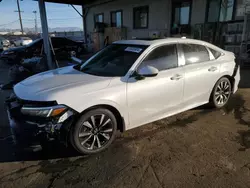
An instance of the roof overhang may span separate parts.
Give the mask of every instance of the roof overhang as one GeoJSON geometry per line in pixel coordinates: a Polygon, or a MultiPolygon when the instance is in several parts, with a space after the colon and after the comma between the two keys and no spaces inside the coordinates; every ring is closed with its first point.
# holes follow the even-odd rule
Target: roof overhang
{"type": "MultiPolygon", "coordinates": [[[[96,6],[100,4],[103,4],[108,3],[116,0],[43,0],[46,2],[56,3],[65,4],[80,5],[84,5],[85,7],[89,7],[96,6]]],[[[39,0],[34,0],[37,1],[39,0]]]]}
{"type": "MultiPolygon", "coordinates": [[[[57,3],[61,4],[65,4],[80,5],[89,5],[97,2],[99,0],[43,0],[46,2],[57,3]]],[[[35,0],[33,1],[37,1],[39,0],[35,0]]]]}
{"type": "Polygon", "coordinates": [[[45,2],[50,2],[54,3],[67,4],[80,5],[84,5],[93,3],[95,0],[45,0],[45,2]]]}

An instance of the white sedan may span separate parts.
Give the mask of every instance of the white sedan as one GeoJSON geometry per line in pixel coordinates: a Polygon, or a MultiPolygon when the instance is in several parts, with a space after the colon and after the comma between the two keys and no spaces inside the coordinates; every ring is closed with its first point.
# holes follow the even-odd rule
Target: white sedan
{"type": "Polygon", "coordinates": [[[9,99],[9,114],[12,128],[19,138],[23,136],[22,131],[30,129],[32,135],[47,135],[42,138],[55,138],[70,142],[80,153],[91,154],[99,152],[107,148],[114,141],[117,130],[124,131],[197,107],[209,103],[218,108],[225,107],[231,95],[237,91],[240,78],[239,67],[235,62],[234,54],[202,41],[187,39],[170,38],[159,40],[148,41],[134,40],[120,41],[113,43],[96,54],[84,63],[76,66],[71,66],[42,73],[31,77],[21,82],[14,87],[15,96],[9,99]]]}

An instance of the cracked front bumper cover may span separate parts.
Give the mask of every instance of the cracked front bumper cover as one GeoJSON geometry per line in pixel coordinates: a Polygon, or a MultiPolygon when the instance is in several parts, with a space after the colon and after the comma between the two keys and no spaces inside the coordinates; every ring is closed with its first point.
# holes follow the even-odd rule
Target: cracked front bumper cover
{"type": "Polygon", "coordinates": [[[13,100],[6,100],[7,112],[9,121],[13,139],[15,144],[25,146],[30,146],[34,144],[51,141],[52,140],[58,140],[66,143],[67,139],[67,133],[74,119],[74,113],[69,113],[70,115],[62,122],[58,123],[59,117],[56,119],[50,119],[34,117],[29,117],[22,115],[20,110],[22,106],[17,100],[13,99],[13,100]]]}

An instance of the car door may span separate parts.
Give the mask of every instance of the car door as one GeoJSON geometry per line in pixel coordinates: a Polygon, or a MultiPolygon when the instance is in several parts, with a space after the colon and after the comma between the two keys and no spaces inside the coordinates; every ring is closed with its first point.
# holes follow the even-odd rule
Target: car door
{"type": "Polygon", "coordinates": [[[211,53],[206,46],[198,44],[187,43],[185,44],[180,44],[180,49],[182,49],[185,61],[184,71],[185,71],[184,97],[183,98],[184,106],[189,107],[193,107],[208,102],[212,88],[213,88],[216,82],[220,77],[220,64],[213,58],[211,53]]]}
{"type": "Polygon", "coordinates": [[[136,70],[138,70],[144,66],[152,66],[158,69],[159,71],[158,75],[154,77],[149,77],[142,79],[137,80],[136,77],[132,76],[128,79],[127,88],[127,100],[129,112],[129,117],[131,128],[166,117],[168,114],[172,114],[176,112],[180,109],[180,105],[182,101],[183,94],[184,78],[184,73],[183,68],[178,66],[178,61],[177,44],[170,44],[168,45],[160,46],[153,49],[139,65],[136,70]]]}

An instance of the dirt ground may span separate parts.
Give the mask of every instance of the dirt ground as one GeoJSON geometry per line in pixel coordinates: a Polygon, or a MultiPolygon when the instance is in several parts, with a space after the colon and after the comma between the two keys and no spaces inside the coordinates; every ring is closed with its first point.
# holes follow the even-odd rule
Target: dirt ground
{"type": "MultiPolygon", "coordinates": [[[[50,151],[44,152],[19,151],[19,149],[14,147],[8,127],[8,123],[3,104],[4,98],[10,93],[5,91],[0,91],[0,110],[1,114],[0,119],[1,124],[0,129],[0,146],[1,150],[0,159],[0,187],[39,187],[43,188],[60,187],[79,187],[83,188],[94,187],[108,187],[121,188],[123,187],[140,188],[201,187],[250,187],[250,79],[250,70],[242,71],[242,78],[241,87],[235,96],[233,96],[229,104],[225,109],[221,110],[210,109],[206,107],[202,107],[188,111],[184,113],[131,130],[120,135],[112,146],[107,150],[97,155],[87,156],[80,156],[74,152],[58,146],[53,146],[50,151]]],[[[6,69],[1,63],[0,68],[0,82],[6,82],[6,69]]]]}

